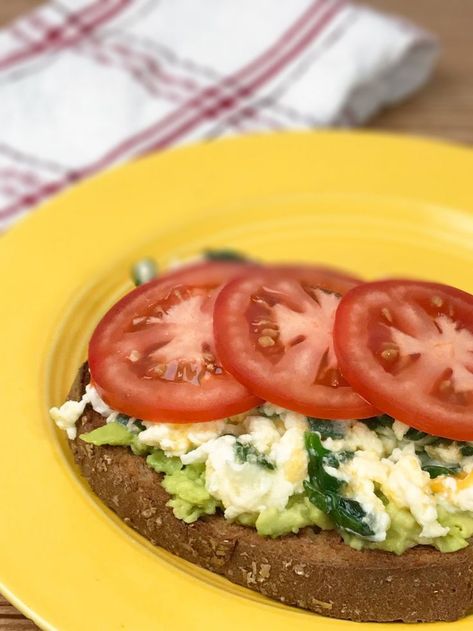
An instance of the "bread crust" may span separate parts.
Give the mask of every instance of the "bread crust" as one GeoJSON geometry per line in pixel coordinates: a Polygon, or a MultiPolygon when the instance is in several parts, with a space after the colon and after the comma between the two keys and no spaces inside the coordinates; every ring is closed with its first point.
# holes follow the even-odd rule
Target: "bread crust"
{"type": "MultiPolygon", "coordinates": [[[[103,419],[88,406],[77,425],[78,437],[70,443],[76,462],[95,493],[130,526],[153,543],[193,563],[273,599],[327,616],[357,621],[402,621],[406,622],[451,621],[466,615],[473,605],[473,545],[455,553],[441,553],[432,547],[418,546],[399,556],[383,551],[356,551],[345,544],[336,532],[307,528],[296,534],[274,539],[259,536],[255,530],[228,522],[220,515],[204,517],[189,525],[175,518],[171,509],[166,506],[169,496],[160,483],[161,476],[147,466],[143,457],[133,455],[128,448],[106,446],[96,447],[80,440],[79,435],[103,424],[103,419]]],[[[70,397],[79,401],[89,380],[88,367],[84,365],[80,370],[70,392],[70,397]]]]}

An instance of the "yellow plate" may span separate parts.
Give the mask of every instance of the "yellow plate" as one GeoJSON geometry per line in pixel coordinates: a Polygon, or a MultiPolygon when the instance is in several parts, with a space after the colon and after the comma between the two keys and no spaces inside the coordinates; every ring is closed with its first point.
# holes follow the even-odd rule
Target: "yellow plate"
{"type": "MultiPolygon", "coordinates": [[[[189,629],[211,631],[251,629],[348,631],[358,628],[354,623],[318,618],[312,614],[278,605],[153,547],[123,524],[97,500],[78,476],[63,438],[48,419],[47,408],[62,401],[84,355],[89,334],[101,313],[131,285],[127,279],[129,263],[141,255],[155,255],[162,266],[173,258],[193,255],[205,247],[232,246],[264,259],[322,261],[344,267],[370,278],[392,274],[431,278],[473,291],[473,185],[473,152],[427,141],[366,134],[316,133],[242,138],[173,151],[144,160],[95,179],[58,198],[15,227],[0,241],[0,334],[2,354],[0,369],[2,424],[0,447],[0,581],[3,594],[43,628],[63,631],[189,629]]],[[[471,628],[472,618],[448,626],[448,630],[471,628]]],[[[364,625],[362,629],[393,630],[393,625],[364,625]]],[[[448,625],[434,625],[437,631],[448,625]]]]}

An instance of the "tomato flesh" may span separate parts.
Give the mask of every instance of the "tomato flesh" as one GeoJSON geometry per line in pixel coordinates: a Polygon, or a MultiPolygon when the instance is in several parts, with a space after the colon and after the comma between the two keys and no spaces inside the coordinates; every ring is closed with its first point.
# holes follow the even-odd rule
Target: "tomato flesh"
{"type": "Polygon", "coordinates": [[[250,266],[239,263],[205,263],[184,268],[138,287],[114,305],[97,326],[89,344],[89,365],[93,382],[102,397],[111,407],[131,416],[151,421],[194,422],[213,420],[247,411],[259,403],[259,399],[225,371],[216,355],[213,334],[213,305],[221,285],[250,266]]]}
{"type": "Polygon", "coordinates": [[[343,373],[354,388],[384,412],[415,428],[436,435],[459,440],[473,440],[473,296],[452,287],[434,283],[399,280],[389,280],[363,284],[354,288],[343,297],[336,315],[334,331],[335,351],[343,373]]]}
{"type": "Polygon", "coordinates": [[[366,418],[376,414],[375,408],[353,391],[341,374],[333,348],[332,332],[335,313],[341,294],[353,287],[357,281],[339,273],[309,266],[283,266],[258,270],[229,282],[217,296],[214,315],[214,330],[217,352],[225,368],[257,395],[273,403],[306,415],[330,419],[366,418]]]}

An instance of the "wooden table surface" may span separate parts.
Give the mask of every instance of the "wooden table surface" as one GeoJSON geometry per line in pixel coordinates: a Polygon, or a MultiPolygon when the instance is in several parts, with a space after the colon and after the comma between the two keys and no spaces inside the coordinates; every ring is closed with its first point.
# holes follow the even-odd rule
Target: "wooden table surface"
{"type": "MultiPolygon", "coordinates": [[[[442,55],[434,77],[424,90],[404,104],[379,114],[368,127],[396,132],[418,134],[468,143],[473,143],[473,44],[471,38],[471,28],[473,24],[473,0],[363,0],[366,4],[411,18],[421,25],[437,34],[442,46],[442,55]]],[[[4,599],[0,595],[0,631],[30,631],[38,628],[24,617],[4,599]]],[[[0,24],[5,24],[21,13],[42,3],[42,0],[0,0],[0,24]]]]}

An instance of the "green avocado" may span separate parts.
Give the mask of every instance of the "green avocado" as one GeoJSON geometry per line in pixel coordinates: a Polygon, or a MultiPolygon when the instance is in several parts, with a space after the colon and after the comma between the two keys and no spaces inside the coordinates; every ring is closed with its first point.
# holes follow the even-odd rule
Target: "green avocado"
{"type": "Polygon", "coordinates": [[[309,526],[316,526],[322,529],[333,529],[334,525],[331,519],[324,513],[310,502],[308,498],[303,495],[295,495],[290,498],[285,509],[279,510],[272,508],[262,511],[257,517],[254,525],[258,533],[262,535],[270,536],[274,538],[289,533],[296,533],[302,528],[309,526]]]}
{"type": "Polygon", "coordinates": [[[121,423],[111,422],[93,430],[91,432],[80,435],[81,439],[86,442],[98,446],[108,445],[115,446],[126,446],[130,447],[135,455],[144,455],[150,452],[150,448],[138,442],[137,434],[134,433],[121,423]]]}
{"type": "Polygon", "coordinates": [[[173,497],[167,503],[173,510],[175,517],[189,523],[194,522],[203,515],[210,515],[215,513],[219,505],[218,501],[209,494],[205,486],[205,465],[201,464],[194,464],[178,469],[176,466],[172,472],[169,468],[162,481],[163,488],[173,497]]]}
{"type": "Polygon", "coordinates": [[[443,552],[454,552],[467,546],[469,537],[473,536],[473,513],[461,512],[450,513],[442,509],[438,509],[438,521],[445,527],[449,527],[450,531],[446,536],[434,538],[429,540],[420,537],[421,528],[408,509],[398,507],[390,501],[385,507],[391,519],[391,524],[385,540],[381,542],[372,542],[342,530],[339,531],[346,543],[357,550],[366,549],[376,549],[388,551],[400,555],[408,549],[420,544],[429,544],[443,552]]]}
{"type": "MultiPolygon", "coordinates": [[[[164,474],[161,482],[164,488],[172,497],[166,504],[172,508],[175,517],[187,523],[192,523],[204,515],[213,515],[221,506],[220,502],[210,495],[205,485],[205,464],[195,464],[184,466],[179,458],[166,456],[162,450],[143,446],[138,441],[137,434],[122,424],[113,421],[79,437],[86,442],[95,445],[129,446],[136,455],[146,455],[146,464],[156,472],[164,474]]],[[[449,512],[440,508],[438,512],[438,521],[450,530],[446,536],[428,540],[420,537],[421,529],[409,510],[397,506],[383,497],[383,502],[392,522],[383,542],[374,542],[340,528],[338,529],[346,544],[357,550],[368,549],[376,549],[388,551],[398,555],[419,544],[429,544],[443,552],[454,552],[467,546],[469,538],[473,536],[473,512],[449,512]]],[[[273,508],[264,510],[260,513],[248,513],[240,515],[236,521],[245,526],[256,528],[258,534],[275,538],[290,533],[296,533],[301,529],[308,526],[316,526],[322,529],[334,529],[335,525],[332,519],[312,503],[304,493],[291,497],[285,509],[279,510],[273,508]]]]}
{"type": "MultiPolygon", "coordinates": [[[[189,465],[165,474],[162,484],[166,491],[173,496],[167,505],[173,508],[174,515],[187,523],[191,523],[197,520],[200,516],[214,514],[219,506],[218,502],[209,494],[205,487],[205,465],[189,465]]],[[[284,510],[268,509],[258,514],[249,513],[241,515],[237,518],[238,523],[255,528],[260,535],[275,537],[292,532],[296,533],[302,528],[309,526],[317,526],[322,529],[333,529],[333,523],[331,519],[316,507],[304,495],[298,495],[290,498],[287,506],[284,510]]],[[[149,465],[153,459],[153,456],[148,456],[147,461],[149,465]]],[[[161,464],[159,470],[163,471],[168,466],[161,464]]]]}
{"type": "Polygon", "coordinates": [[[438,509],[439,521],[443,526],[451,528],[449,532],[445,537],[438,538],[433,541],[433,545],[442,552],[453,552],[468,546],[468,539],[473,536],[473,516],[471,512],[460,512],[450,513],[444,510],[438,509]]]}
{"type": "Polygon", "coordinates": [[[161,449],[155,449],[147,456],[146,461],[147,465],[159,473],[172,474],[179,471],[184,467],[180,459],[176,457],[167,457],[161,449]]]}
{"type": "Polygon", "coordinates": [[[344,530],[340,530],[340,533],[345,542],[353,548],[358,550],[365,549],[378,549],[392,552],[398,555],[402,554],[407,549],[417,545],[421,529],[408,509],[397,507],[394,503],[390,502],[385,505],[386,510],[391,518],[391,525],[387,532],[385,541],[379,542],[372,542],[366,539],[359,537],[344,530]]]}

